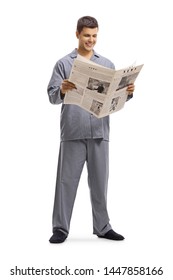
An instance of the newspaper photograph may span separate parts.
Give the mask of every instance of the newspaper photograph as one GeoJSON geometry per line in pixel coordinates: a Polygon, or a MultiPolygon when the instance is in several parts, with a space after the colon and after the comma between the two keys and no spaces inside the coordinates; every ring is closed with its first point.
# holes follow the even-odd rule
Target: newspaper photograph
{"type": "Polygon", "coordinates": [[[97,64],[80,56],[78,56],[74,61],[71,71],[69,79],[72,82],[76,85],[76,89],[72,90],[65,94],[64,103],[67,104],[73,104],[77,105],[99,118],[103,117],[118,111],[123,108],[125,103],[127,99],[128,94],[126,90],[129,84],[134,83],[143,65],[134,66],[118,70],[111,69],[97,64]]]}

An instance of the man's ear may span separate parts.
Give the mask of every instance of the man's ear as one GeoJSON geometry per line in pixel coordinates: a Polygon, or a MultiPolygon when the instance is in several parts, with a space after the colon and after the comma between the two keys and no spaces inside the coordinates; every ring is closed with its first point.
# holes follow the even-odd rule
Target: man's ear
{"type": "Polygon", "coordinates": [[[78,40],[79,38],[79,33],[80,32],[76,31],[76,36],[78,40]]]}

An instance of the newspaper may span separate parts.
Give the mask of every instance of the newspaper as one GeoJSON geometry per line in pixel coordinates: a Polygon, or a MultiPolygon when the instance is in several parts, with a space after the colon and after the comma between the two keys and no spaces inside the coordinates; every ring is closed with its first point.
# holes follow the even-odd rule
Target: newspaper
{"type": "Polygon", "coordinates": [[[118,111],[123,108],[128,96],[127,88],[129,84],[134,83],[143,65],[133,66],[126,68],[118,70],[111,69],[97,64],[83,57],[78,55],[73,64],[70,75],[69,80],[75,84],[76,88],[72,90],[65,94],[64,103],[67,104],[74,104],[79,106],[99,118],[103,117],[118,111]]]}

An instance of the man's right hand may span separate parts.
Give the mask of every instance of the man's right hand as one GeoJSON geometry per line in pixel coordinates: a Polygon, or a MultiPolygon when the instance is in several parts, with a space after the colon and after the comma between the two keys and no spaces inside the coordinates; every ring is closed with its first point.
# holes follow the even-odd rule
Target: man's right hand
{"type": "Polygon", "coordinates": [[[77,89],[74,83],[73,83],[66,79],[67,80],[63,80],[63,81],[60,88],[62,94],[65,94],[69,91],[75,89],[77,89]]]}

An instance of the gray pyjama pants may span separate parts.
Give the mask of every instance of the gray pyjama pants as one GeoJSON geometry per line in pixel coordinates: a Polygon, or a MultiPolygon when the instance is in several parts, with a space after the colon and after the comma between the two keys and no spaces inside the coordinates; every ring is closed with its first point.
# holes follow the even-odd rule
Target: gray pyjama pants
{"type": "Polygon", "coordinates": [[[75,199],[78,185],[85,161],[86,162],[88,174],[88,185],[89,185],[93,219],[93,233],[99,235],[103,235],[112,228],[109,223],[109,219],[107,209],[107,191],[109,167],[109,142],[101,139],[88,139],[84,140],[61,141],[60,146],[58,165],[55,195],[53,214],[53,231],[59,229],[68,235],[70,227],[70,222],[75,199]]]}

